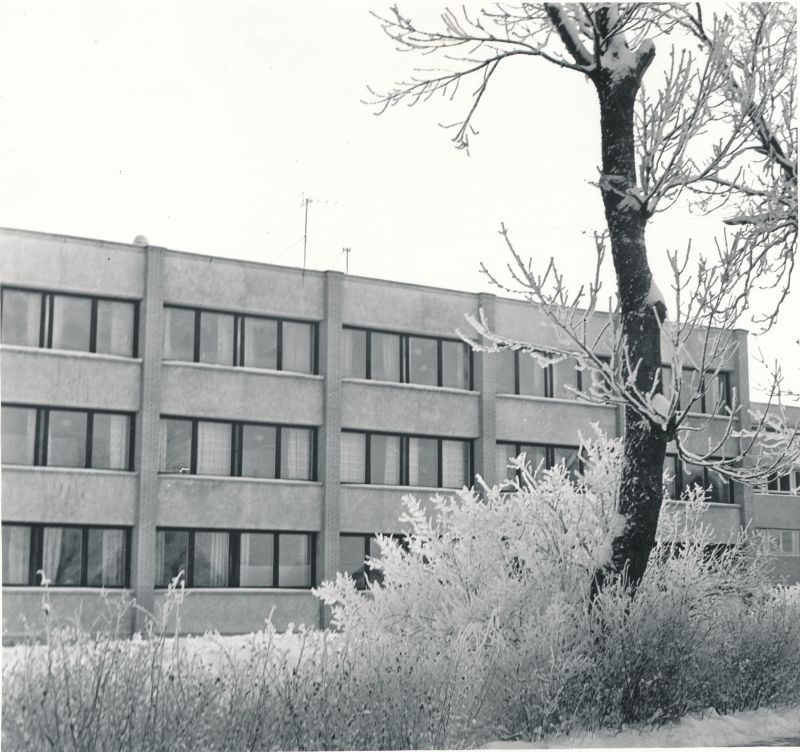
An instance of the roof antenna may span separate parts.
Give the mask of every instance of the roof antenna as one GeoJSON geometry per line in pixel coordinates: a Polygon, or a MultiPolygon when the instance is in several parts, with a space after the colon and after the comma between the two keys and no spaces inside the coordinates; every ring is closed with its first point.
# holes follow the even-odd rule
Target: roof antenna
{"type": "Polygon", "coordinates": [[[308,229],[308,223],[309,207],[312,202],[330,204],[337,204],[337,201],[329,201],[310,198],[303,193],[301,204],[304,208],[304,223],[303,246],[303,268],[302,272],[304,277],[307,263],[307,251],[308,229]]]}
{"type": "Polygon", "coordinates": [[[342,249],[344,253],[346,258],[346,274],[349,274],[349,256],[352,248],[346,247],[342,249]]]}

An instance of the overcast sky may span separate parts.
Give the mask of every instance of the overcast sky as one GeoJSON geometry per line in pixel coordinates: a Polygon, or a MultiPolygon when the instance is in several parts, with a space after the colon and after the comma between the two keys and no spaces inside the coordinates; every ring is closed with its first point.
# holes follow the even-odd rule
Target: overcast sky
{"type": "MultiPolygon", "coordinates": [[[[480,261],[500,270],[507,260],[497,231],[501,221],[509,227],[520,250],[543,264],[554,254],[576,284],[582,283],[594,256],[590,231],[603,228],[603,212],[595,180],[599,161],[598,113],[593,91],[580,75],[528,59],[506,61],[482,102],[469,155],[452,147],[450,133],[437,125],[463,116],[466,99],[432,102],[415,108],[397,107],[379,117],[361,100],[368,98],[367,83],[382,89],[409,72],[413,59],[394,50],[368,9],[384,7],[368,2],[217,0],[111,2],[107,0],[5,0],[0,7],[0,222],[2,226],[129,242],[138,234],[168,248],[289,265],[303,264],[303,197],[310,197],[307,266],[345,270],[344,247],[350,247],[350,273],[473,291],[489,289],[479,270],[480,261]]],[[[653,222],[647,234],[652,266],[665,294],[670,283],[664,252],[684,247],[691,237],[695,248],[708,247],[720,224],[676,209],[653,222]]],[[[800,391],[800,347],[795,343],[800,305],[796,293],[784,313],[782,326],[766,338],[751,338],[750,351],[761,348],[768,359],[782,358],[788,379],[800,391]]],[[[431,2],[401,3],[405,16],[430,17],[431,2]]],[[[764,380],[752,365],[754,386],[764,380]]]]}

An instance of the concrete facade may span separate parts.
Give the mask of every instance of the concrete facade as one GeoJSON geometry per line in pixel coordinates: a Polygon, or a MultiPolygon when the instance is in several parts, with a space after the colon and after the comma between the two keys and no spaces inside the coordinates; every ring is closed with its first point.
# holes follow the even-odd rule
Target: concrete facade
{"type": "MultiPolygon", "coordinates": [[[[202,256],[154,247],[141,247],[4,229],[0,233],[0,283],[8,288],[133,301],[138,308],[138,350],[132,357],[4,344],[0,350],[3,405],[114,411],[134,416],[133,467],[127,470],[28,466],[3,462],[3,524],[110,526],[129,530],[129,574],[125,588],[148,612],[161,609],[166,591],[155,586],[157,531],[165,529],[264,531],[309,535],[315,584],[333,577],[339,567],[340,534],[399,533],[403,494],[429,495],[443,489],[346,482],[341,476],[342,429],[470,442],[472,469],[490,485],[497,482],[496,442],[577,447],[579,430],[589,433],[594,422],[610,435],[620,433],[619,409],[548,397],[499,394],[494,356],[473,352],[470,389],[354,378],[343,373],[343,326],[453,340],[456,329],[467,330],[463,315],[483,311],[499,332],[545,346],[557,344],[554,334],[534,309],[517,301],[447,290],[202,256]],[[253,422],[314,430],[316,469],[313,478],[298,480],[164,472],[161,468],[162,417],[223,421],[234,426],[253,422]],[[316,327],[316,373],[168,360],[164,357],[165,306],[310,322],[316,327]]],[[[216,629],[225,634],[259,628],[271,611],[278,627],[293,623],[320,624],[325,614],[308,587],[195,587],[182,607],[181,628],[188,633],[216,629]]],[[[757,494],[736,486],[731,504],[713,504],[709,516],[720,543],[728,540],[743,525],[794,530],[800,535],[800,501],[795,495],[757,494]]],[[[3,629],[7,640],[21,635],[24,619],[35,624],[42,597],[38,586],[3,586],[3,629]]],[[[82,607],[86,619],[97,616],[98,588],[55,586],[54,605],[66,615],[82,607]]],[[[738,393],[747,395],[746,334],[737,332],[741,348],[729,376],[738,393]]],[[[800,581],[800,552],[775,557],[777,574],[800,581]]],[[[723,430],[721,423],[708,429],[711,435],[723,430]]]]}

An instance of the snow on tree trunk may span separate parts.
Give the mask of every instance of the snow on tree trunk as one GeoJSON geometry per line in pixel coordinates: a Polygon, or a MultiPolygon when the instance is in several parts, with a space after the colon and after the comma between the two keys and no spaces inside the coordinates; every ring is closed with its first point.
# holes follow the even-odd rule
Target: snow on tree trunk
{"type": "MultiPolygon", "coordinates": [[[[637,198],[634,143],[634,102],[643,74],[655,54],[652,43],[644,42],[636,53],[630,51],[620,35],[612,40],[604,54],[602,64],[592,77],[600,102],[602,149],[602,174],[600,183],[617,281],[624,346],[631,366],[636,369],[635,384],[644,394],[650,391],[661,367],[660,322],[667,314],[662,300],[653,300],[651,295],[652,275],[648,264],[645,237],[647,215],[637,198]]],[[[667,436],[662,427],[642,418],[630,407],[626,407],[623,463],[618,508],[626,522],[623,531],[613,539],[611,560],[596,572],[592,585],[593,593],[601,587],[606,577],[625,575],[634,590],[644,574],[655,537],[662,500],[662,478],[667,436]]]]}

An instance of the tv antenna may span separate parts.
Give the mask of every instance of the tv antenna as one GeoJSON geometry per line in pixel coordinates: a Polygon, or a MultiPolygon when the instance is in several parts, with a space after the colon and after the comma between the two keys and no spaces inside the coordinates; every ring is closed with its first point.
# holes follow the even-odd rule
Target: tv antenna
{"type": "Polygon", "coordinates": [[[306,270],[307,260],[308,230],[309,207],[311,203],[336,204],[339,202],[326,200],[317,199],[307,196],[303,192],[301,204],[304,208],[304,221],[303,244],[303,276],[306,270]]]}
{"type": "Polygon", "coordinates": [[[352,248],[346,247],[342,249],[344,254],[345,254],[346,264],[346,274],[349,274],[349,256],[352,248]]]}

